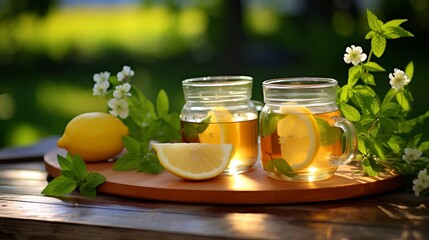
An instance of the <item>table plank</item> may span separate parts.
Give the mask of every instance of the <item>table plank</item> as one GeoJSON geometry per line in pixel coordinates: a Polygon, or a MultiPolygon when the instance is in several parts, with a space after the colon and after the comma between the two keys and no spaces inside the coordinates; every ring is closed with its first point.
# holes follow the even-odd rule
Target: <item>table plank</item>
{"type": "Polygon", "coordinates": [[[300,239],[335,238],[372,239],[376,238],[389,239],[429,239],[429,197],[418,198],[407,192],[397,191],[371,197],[317,203],[301,204],[239,205],[192,204],[170,203],[158,201],[139,200],[123,198],[102,194],[95,198],[87,198],[75,193],[60,198],[46,197],[39,193],[47,185],[47,174],[37,166],[43,164],[42,160],[29,163],[8,164],[5,168],[0,164],[0,239],[46,239],[50,238],[57,239],[95,238],[112,239],[124,238],[128,239],[149,238],[175,239],[179,238],[190,239],[213,239],[217,238],[234,239],[300,239]]]}

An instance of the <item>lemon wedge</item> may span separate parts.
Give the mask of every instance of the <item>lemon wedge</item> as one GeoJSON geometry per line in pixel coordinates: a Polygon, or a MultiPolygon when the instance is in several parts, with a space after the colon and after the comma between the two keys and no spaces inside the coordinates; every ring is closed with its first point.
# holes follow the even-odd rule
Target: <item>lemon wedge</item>
{"type": "Polygon", "coordinates": [[[308,167],[313,161],[319,149],[320,143],[320,133],[316,121],[308,108],[288,105],[280,106],[280,113],[286,116],[278,121],[277,128],[277,133],[279,137],[279,142],[281,146],[281,151],[282,157],[294,171],[299,171],[308,167]]]}
{"type": "Polygon", "coordinates": [[[156,151],[160,162],[166,170],[182,178],[190,180],[204,180],[212,178],[222,173],[227,167],[230,162],[233,146],[230,144],[213,144],[191,143],[156,143],[152,145],[156,151]]]}

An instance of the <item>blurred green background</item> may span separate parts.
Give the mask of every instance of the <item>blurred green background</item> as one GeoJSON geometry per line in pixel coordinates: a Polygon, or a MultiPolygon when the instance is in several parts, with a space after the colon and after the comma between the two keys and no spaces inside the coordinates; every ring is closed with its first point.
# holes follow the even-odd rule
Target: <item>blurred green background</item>
{"type": "MultiPolygon", "coordinates": [[[[254,77],[253,99],[262,100],[261,82],[269,78],[300,76],[319,76],[336,78],[342,86],[346,83],[348,67],[343,60],[346,46],[361,45],[367,54],[371,43],[363,38],[368,30],[365,9],[369,9],[385,22],[392,19],[409,19],[402,26],[416,36],[387,42],[387,50],[380,60],[374,60],[384,67],[387,71],[376,75],[377,89],[382,94],[390,88],[388,75],[395,68],[404,69],[411,59],[415,65],[415,72],[411,88],[414,98],[412,115],[420,115],[429,110],[426,71],[429,64],[427,47],[429,28],[429,0],[400,0],[396,1],[370,0],[273,0],[269,1],[257,0],[154,0],[150,1],[134,0],[93,0],[89,1],[69,0],[0,0],[0,147],[30,144],[46,136],[62,134],[66,123],[77,114],[90,111],[106,111],[105,99],[92,96],[92,74],[107,70],[114,75],[125,65],[131,66],[135,71],[134,81],[149,99],[154,100],[157,93],[162,88],[166,90],[170,98],[172,111],[179,112],[184,102],[180,83],[184,78],[213,75],[248,75],[254,77]]],[[[427,140],[429,133],[427,123],[422,130],[427,140]]]]}

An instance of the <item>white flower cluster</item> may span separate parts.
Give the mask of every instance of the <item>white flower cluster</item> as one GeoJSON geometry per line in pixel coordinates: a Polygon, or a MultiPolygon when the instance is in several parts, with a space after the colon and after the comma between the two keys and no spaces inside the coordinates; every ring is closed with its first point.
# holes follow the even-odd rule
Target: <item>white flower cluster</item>
{"type": "MultiPolygon", "coordinates": [[[[129,82],[134,75],[134,71],[128,66],[124,66],[122,70],[117,73],[117,81],[123,84],[116,85],[113,91],[113,97],[108,100],[107,104],[110,109],[109,113],[115,116],[118,116],[123,119],[127,118],[129,114],[129,106],[127,101],[125,98],[131,96],[130,89],[131,91],[131,85],[129,82]]],[[[110,84],[109,80],[110,76],[110,72],[105,71],[93,75],[93,79],[95,83],[93,87],[93,95],[98,96],[103,96],[107,95],[110,84]]]]}
{"type": "Polygon", "coordinates": [[[413,190],[416,196],[420,196],[420,194],[423,190],[428,189],[429,189],[429,176],[427,172],[427,169],[426,169],[419,171],[419,172],[416,179],[414,180],[413,181],[413,190]]]}
{"type": "MultiPolygon", "coordinates": [[[[363,51],[362,47],[353,45],[350,45],[352,46],[346,48],[346,52],[344,55],[343,60],[348,64],[352,63],[355,66],[361,63],[366,60],[367,56],[363,51]]],[[[389,73],[390,84],[395,90],[399,91],[406,85],[411,81],[405,72],[399,69],[395,68],[393,73],[389,73]]]]}
{"type": "MultiPolygon", "coordinates": [[[[417,178],[413,180],[413,190],[416,196],[420,196],[420,194],[423,190],[428,189],[429,189],[429,175],[427,174],[427,170],[426,168],[424,169],[419,171],[417,178]]],[[[417,160],[424,154],[418,149],[405,148],[404,153],[405,153],[402,157],[402,159],[406,161],[407,163],[411,163],[412,161],[417,160]]]]}

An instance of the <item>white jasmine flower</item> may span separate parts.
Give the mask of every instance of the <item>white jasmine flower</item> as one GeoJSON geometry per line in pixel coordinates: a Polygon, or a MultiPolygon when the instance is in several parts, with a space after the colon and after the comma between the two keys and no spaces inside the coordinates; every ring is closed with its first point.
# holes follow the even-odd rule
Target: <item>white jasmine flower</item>
{"type": "Polygon", "coordinates": [[[423,153],[418,149],[405,148],[404,153],[405,153],[402,157],[402,159],[409,163],[410,162],[414,160],[416,160],[420,158],[421,157],[423,153]]]}
{"type": "Polygon", "coordinates": [[[417,179],[413,180],[413,191],[414,191],[416,196],[420,196],[420,192],[428,188],[429,188],[429,176],[427,173],[427,169],[423,169],[425,170],[420,170],[418,174],[417,179]]]}
{"type": "Polygon", "coordinates": [[[110,77],[110,72],[104,71],[106,72],[101,72],[93,75],[93,79],[96,83],[108,81],[110,77]]]}
{"type": "Polygon", "coordinates": [[[121,98],[125,96],[131,96],[131,93],[129,92],[131,88],[131,85],[128,83],[124,83],[124,84],[116,86],[114,92],[113,91],[113,96],[116,98],[121,98]]]}
{"type": "Polygon", "coordinates": [[[108,101],[108,106],[112,109],[109,113],[115,116],[119,116],[119,117],[124,119],[128,117],[129,111],[128,103],[125,99],[121,99],[113,98],[108,101]]]}
{"type": "Polygon", "coordinates": [[[359,46],[351,45],[351,47],[347,47],[346,50],[346,54],[344,54],[344,60],[347,64],[351,63],[356,66],[357,65],[362,62],[366,60],[367,56],[364,52],[363,54],[363,49],[359,46]]]}
{"type": "Polygon", "coordinates": [[[128,66],[123,66],[123,70],[117,74],[118,81],[122,81],[130,77],[134,76],[134,71],[128,66]]]}
{"type": "Polygon", "coordinates": [[[389,76],[390,80],[389,82],[392,87],[398,91],[400,90],[411,81],[409,79],[407,74],[401,70],[396,68],[394,70],[394,73],[390,73],[389,76]]]}
{"type": "Polygon", "coordinates": [[[93,87],[93,95],[96,96],[104,96],[106,94],[107,90],[108,89],[110,85],[109,81],[103,81],[101,82],[96,82],[93,87]]]}

